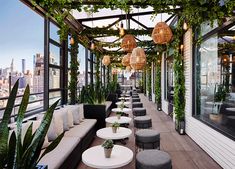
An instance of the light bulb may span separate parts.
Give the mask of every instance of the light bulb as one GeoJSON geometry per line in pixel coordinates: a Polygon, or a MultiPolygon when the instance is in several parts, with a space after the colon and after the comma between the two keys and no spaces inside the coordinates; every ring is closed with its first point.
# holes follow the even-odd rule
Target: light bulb
{"type": "Polygon", "coordinates": [[[184,30],[187,30],[188,28],[187,24],[188,23],[184,22],[183,27],[184,30]]]}
{"type": "Polygon", "coordinates": [[[183,51],[184,46],[182,43],[180,46],[181,51],[182,49],[183,51]]]}
{"type": "Polygon", "coordinates": [[[72,36],[70,39],[70,45],[74,45],[75,41],[74,43],[74,38],[72,36]]]}
{"type": "Polygon", "coordinates": [[[93,41],[91,44],[91,48],[90,46],[91,50],[93,50],[95,49],[95,45],[93,41]]]}
{"type": "Polygon", "coordinates": [[[120,28],[119,33],[120,36],[124,36],[125,35],[125,31],[124,28],[120,28]]]}
{"type": "Polygon", "coordinates": [[[125,32],[123,26],[123,22],[121,22],[119,31],[119,35],[122,36],[126,33],[125,32]]]}

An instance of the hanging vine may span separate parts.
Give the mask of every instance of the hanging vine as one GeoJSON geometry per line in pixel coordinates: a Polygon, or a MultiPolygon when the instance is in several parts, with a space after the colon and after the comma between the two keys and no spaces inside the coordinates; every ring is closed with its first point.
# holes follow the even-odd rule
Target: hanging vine
{"type": "Polygon", "coordinates": [[[77,87],[79,71],[79,63],[77,57],[78,59],[78,50],[79,46],[78,45],[78,39],[76,34],[72,33],[72,38],[74,39],[74,43],[72,44],[71,45],[71,59],[70,66],[71,70],[70,74],[71,78],[69,83],[69,87],[71,100],[71,104],[75,104],[77,100],[77,87]]]}
{"type": "Polygon", "coordinates": [[[143,93],[146,94],[147,93],[146,90],[147,92],[146,87],[146,68],[144,68],[143,73],[142,79],[143,83],[143,93]]]}
{"type": "Polygon", "coordinates": [[[160,107],[161,108],[160,104],[161,106],[161,61],[162,53],[161,51],[157,57],[156,62],[156,70],[155,85],[155,101],[160,107]]]}
{"type": "Polygon", "coordinates": [[[151,100],[152,96],[152,86],[151,82],[152,84],[151,71],[151,62],[152,64],[151,60],[149,63],[148,61],[147,68],[147,78],[148,76],[147,83],[147,90],[149,99],[151,100]]]}

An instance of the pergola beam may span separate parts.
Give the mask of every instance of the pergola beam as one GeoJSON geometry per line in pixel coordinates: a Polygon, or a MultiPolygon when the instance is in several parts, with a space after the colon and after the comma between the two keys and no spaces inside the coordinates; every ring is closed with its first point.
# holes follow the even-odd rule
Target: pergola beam
{"type": "MultiPolygon", "coordinates": [[[[118,15],[112,15],[97,17],[90,18],[76,19],[80,22],[84,22],[91,21],[99,20],[108,19],[118,18],[122,19],[122,20],[126,18],[126,14],[120,14],[118,15]]],[[[156,13],[153,11],[148,11],[146,12],[142,12],[129,14],[131,18],[132,17],[135,16],[150,15],[156,13]]]]}

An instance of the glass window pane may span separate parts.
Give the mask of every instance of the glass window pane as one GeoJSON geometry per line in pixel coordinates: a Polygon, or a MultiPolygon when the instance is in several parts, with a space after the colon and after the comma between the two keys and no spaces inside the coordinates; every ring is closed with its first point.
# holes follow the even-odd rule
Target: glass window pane
{"type": "Polygon", "coordinates": [[[54,68],[49,68],[49,89],[61,88],[60,87],[60,69],[54,68]]]}
{"type": "MultiPolygon", "coordinates": [[[[61,91],[57,91],[55,92],[50,92],[49,95],[49,104],[50,106],[54,103],[59,99],[61,99],[61,91]]],[[[59,103],[58,106],[60,103],[59,101],[59,103]]]]}
{"type": "MultiPolygon", "coordinates": [[[[0,15],[1,24],[0,29],[0,59],[1,57],[0,66],[0,108],[5,108],[8,98],[2,99],[4,97],[9,97],[9,88],[12,87],[19,78],[19,90],[18,94],[22,95],[27,84],[29,85],[31,94],[34,93],[43,92],[44,70],[44,59],[43,55],[44,51],[44,21],[43,17],[42,17],[22,3],[21,1],[2,1],[0,7],[1,14],[0,15]],[[16,15],[16,11],[20,11],[16,15]]],[[[41,106],[42,102],[36,102],[29,105],[28,109],[33,109],[34,107],[41,106]]],[[[42,95],[36,95],[30,97],[30,101],[40,100],[42,95]]],[[[20,103],[21,98],[17,98],[15,102],[20,103]]],[[[0,116],[2,114],[0,111],[0,116]]]]}
{"type": "Polygon", "coordinates": [[[60,65],[61,60],[60,47],[58,47],[52,44],[50,44],[50,50],[49,63],[55,65],[60,65]]]}
{"type": "Polygon", "coordinates": [[[198,49],[198,53],[196,61],[196,99],[196,111],[197,117],[208,123],[213,126],[231,135],[235,136],[234,114],[235,112],[235,51],[233,47],[232,47],[235,43],[233,37],[235,36],[234,27],[227,30],[223,30],[213,35],[209,38],[201,43],[200,47],[198,49]]]}
{"type": "Polygon", "coordinates": [[[51,22],[50,23],[50,38],[58,42],[60,42],[60,39],[58,33],[57,33],[59,29],[56,25],[51,22]]]}

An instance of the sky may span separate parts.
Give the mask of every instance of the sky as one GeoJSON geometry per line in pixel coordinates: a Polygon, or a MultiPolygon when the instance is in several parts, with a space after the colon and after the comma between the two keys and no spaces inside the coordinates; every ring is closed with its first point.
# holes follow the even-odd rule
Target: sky
{"type": "Polygon", "coordinates": [[[33,64],[33,55],[39,53],[43,54],[44,50],[43,49],[43,45],[44,39],[43,41],[44,24],[43,26],[44,21],[42,17],[33,11],[21,2],[18,0],[8,0],[6,1],[2,1],[0,7],[0,67],[3,68],[9,67],[11,62],[12,58],[14,58],[14,63],[17,70],[21,71],[21,59],[26,59],[26,69],[32,70],[33,64]]]}

